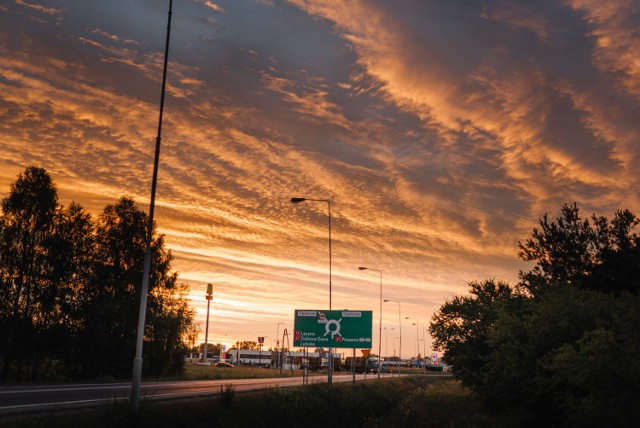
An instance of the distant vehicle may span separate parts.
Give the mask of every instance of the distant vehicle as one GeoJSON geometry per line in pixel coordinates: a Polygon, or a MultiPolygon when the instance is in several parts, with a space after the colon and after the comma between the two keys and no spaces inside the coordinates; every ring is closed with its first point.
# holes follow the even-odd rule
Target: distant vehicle
{"type": "Polygon", "coordinates": [[[347,357],[345,361],[345,367],[346,371],[350,372],[352,371],[356,373],[377,373],[378,367],[377,360],[367,358],[363,357],[355,357],[355,361],[353,357],[347,357]]]}
{"type": "Polygon", "coordinates": [[[322,367],[322,358],[320,357],[308,357],[307,360],[307,368],[312,371],[317,371],[321,369],[322,367]]]}
{"type": "Polygon", "coordinates": [[[218,362],[214,364],[214,367],[228,368],[232,368],[236,367],[232,364],[225,362],[218,362]]]}

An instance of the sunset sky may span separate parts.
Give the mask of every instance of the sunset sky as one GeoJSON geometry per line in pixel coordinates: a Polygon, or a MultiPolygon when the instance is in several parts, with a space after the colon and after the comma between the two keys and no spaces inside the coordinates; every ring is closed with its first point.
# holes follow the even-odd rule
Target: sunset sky
{"type": "MultiPolygon", "coordinates": [[[[359,265],[383,271],[383,298],[401,302],[403,356],[416,355],[416,318],[420,335],[436,309],[452,296],[467,293],[469,281],[494,278],[516,283],[518,271],[532,268],[517,258],[517,243],[528,238],[541,215],[558,216],[562,204],[577,202],[583,213],[609,216],[622,207],[639,213],[640,155],[640,0],[491,1],[421,0],[174,0],[169,63],[155,218],[175,258],[173,267],[191,288],[191,302],[204,325],[206,283],[215,285],[208,341],[227,344],[267,335],[266,346],[274,346],[277,331],[292,330],[294,309],[329,309],[327,203],[290,203],[291,196],[331,200],[333,309],[373,310],[374,351],[378,345],[379,273],[358,270],[359,265]]],[[[169,0],[0,0],[0,194],[5,195],[18,174],[31,164],[43,167],[51,174],[63,205],[75,200],[95,215],[122,196],[130,196],[148,211],[169,0]]],[[[383,355],[398,347],[398,304],[383,304],[383,355]]],[[[432,351],[428,335],[420,350],[432,351]]]]}

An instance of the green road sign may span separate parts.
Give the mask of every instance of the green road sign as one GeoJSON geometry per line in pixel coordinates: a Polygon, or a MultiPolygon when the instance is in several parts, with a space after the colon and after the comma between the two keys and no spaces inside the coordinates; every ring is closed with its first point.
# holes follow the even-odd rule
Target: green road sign
{"type": "Polygon", "coordinates": [[[348,348],[370,349],[372,345],[372,311],[336,310],[295,310],[294,327],[294,341],[293,346],[301,347],[348,348]]]}

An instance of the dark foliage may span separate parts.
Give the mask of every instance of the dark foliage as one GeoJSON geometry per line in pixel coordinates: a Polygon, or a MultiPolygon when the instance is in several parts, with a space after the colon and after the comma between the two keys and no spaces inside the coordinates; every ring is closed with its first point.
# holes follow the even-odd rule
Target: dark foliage
{"type": "Polygon", "coordinates": [[[617,212],[611,221],[604,217],[591,216],[591,221],[581,218],[576,204],[563,206],[561,217],[552,222],[544,215],[529,240],[519,244],[521,258],[537,263],[532,271],[520,274],[521,280],[513,289],[505,285],[505,292],[496,294],[494,286],[479,287],[473,282],[470,297],[457,297],[445,303],[433,317],[430,329],[436,347],[445,351],[445,359],[453,365],[454,375],[476,392],[490,409],[509,416],[518,426],[602,426],[624,427],[640,425],[640,372],[637,362],[640,357],[640,299],[638,295],[640,280],[639,238],[635,230],[639,222],[634,214],[626,210],[617,212]]]}
{"type": "Polygon", "coordinates": [[[612,293],[640,290],[639,276],[640,272],[640,236],[634,232],[640,221],[634,214],[627,210],[618,210],[611,222],[605,217],[592,216],[591,221],[581,218],[578,207],[574,205],[563,205],[561,216],[550,222],[546,213],[539,223],[540,229],[534,227],[531,239],[519,244],[519,256],[526,261],[536,261],[536,267],[526,275],[530,276],[537,275],[549,281],[572,284],[579,288],[612,293]]]}
{"type": "Polygon", "coordinates": [[[494,328],[497,317],[496,302],[507,299],[511,296],[512,290],[506,283],[489,280],[482,282],[470,282],[470,296],[464,297],[456,297],[444,304],[434,316],[428,329],[434,341],[433,346],[437,349],[446,349],[446,361],[455,368],[457,377],[465,386],[474,387],[480,386],[483,381],[483,369],[486,359],[491,351],[488,341],[488,336],[494,328]]]}
{"type": "MultiPolygon", "coordinates": [[[[58,204],[56,190],[46,170],[30,166],[11,187],[9,195],[2,200],[2,214],[0,218],[0,300],[0,380],[43,380],[53,372],[71,377],[125,377],[130,374],[134,352],[147,223],[147,215],[138,210],[131,199],[123,198],[115,204],[107,206],[96,222],[79,204],[72,203],[67,207],[58,204]]],[[[185,286],[177,284],[177,275],[171,272],[171,253],[165,250],[163,236],[155,236],[153,241],[152,264],[144,353],[146,374],[158,375],[181,370],[185,348],[183,340],[191,329],[193,315],[187,306],[185,286]]]]}

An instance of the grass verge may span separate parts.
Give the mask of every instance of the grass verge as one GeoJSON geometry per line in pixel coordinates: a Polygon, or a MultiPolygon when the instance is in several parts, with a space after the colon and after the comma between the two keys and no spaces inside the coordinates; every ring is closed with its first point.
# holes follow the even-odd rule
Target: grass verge
{"type": "Polygon", "coordinates": [[[219,427],[324,427],[424,427],[435,426],[458,427],[504,427],[509,426],[483,411],[478,400],[451,378],[440,378],[417,376],[351,384],[334,384],[331,389],[325,384],[314,384],[304,387],[262,390],[251,394],[236,394],[232,386],[222,388],[216,397],[196,400],[170,402],[142,401],[138,416],[131,415],[127,403],[113,403],[90,411],[25,418],[4,423],[1,427],[48,427],[89,426],[99,428],[198,426],[219,427]]]}

